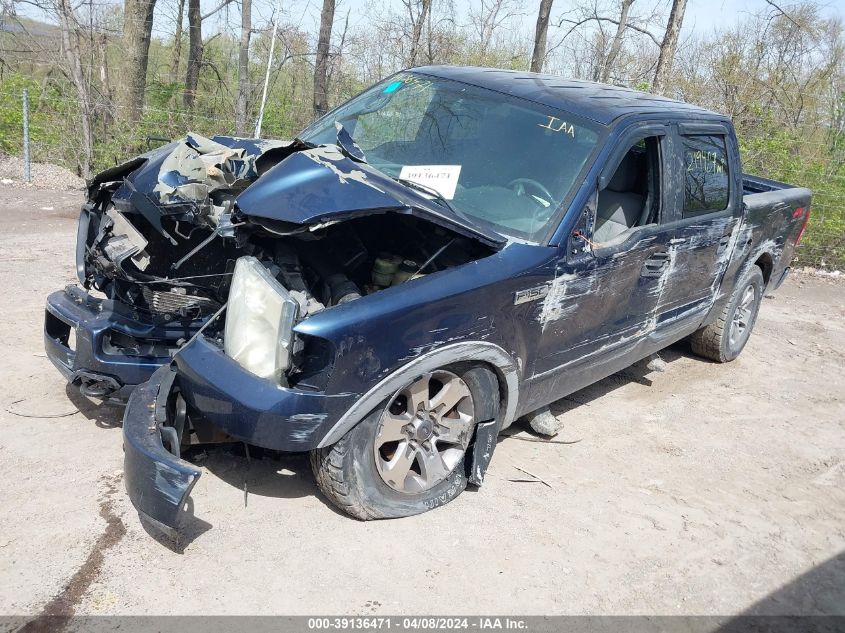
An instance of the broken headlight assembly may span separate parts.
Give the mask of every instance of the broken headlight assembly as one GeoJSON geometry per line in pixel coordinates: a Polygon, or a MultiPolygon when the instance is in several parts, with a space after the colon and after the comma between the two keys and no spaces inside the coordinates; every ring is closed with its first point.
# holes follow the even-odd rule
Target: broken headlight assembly
{"type": "Polygon", "coordinates": [[[255,257],[245,256],[237,260],[231,285],[225,323],[224,342],[224,352],[245,369],[258,376],[280,382],[289,366],[293,336],[293,326],[297,315],[298,305],[288,292],[255,257]]]}

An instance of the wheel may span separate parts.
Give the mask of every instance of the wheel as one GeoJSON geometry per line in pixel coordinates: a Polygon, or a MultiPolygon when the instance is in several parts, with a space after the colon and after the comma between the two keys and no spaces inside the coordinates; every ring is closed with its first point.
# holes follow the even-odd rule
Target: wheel
{"type": "Polygon", "coordinates": [[[712,323],[694,333],[690,338],[692,351],[701,356],[722,363],[732,361],[740,354],[748,340],[756,320],[763,294],[764,282],[762,271],[755,264],[738,282],[730,299],[717,319],[712,323]]]}
{"type": "Polygon", "coordinates": [[[410,516],[448,503],[463,491],[467,483],[464,461],[477,422],[495,418],[498,412],[499,395],[497,379],[492,371],[484,367],[456,365],[424,374],[400,389],[332,446],[311,451],[311,464],[320,490],[337,507],[356,518],[364,520],[410,516]]]}

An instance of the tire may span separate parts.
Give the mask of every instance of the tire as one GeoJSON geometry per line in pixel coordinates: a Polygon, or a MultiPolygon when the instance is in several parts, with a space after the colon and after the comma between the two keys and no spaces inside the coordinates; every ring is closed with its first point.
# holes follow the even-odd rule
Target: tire
{"type": "MultiPolygon", "coordinates": [[[[395,393],[332,446],[311,451],[310,460],[319,490],[339,509],[360,520],[395,518],[416,515],[446,504],[459,495],[467,486],[467,471],[464,461],[477,422],[497,417],[500,397],[497,379],[493,371],[485,367],[459,364],[424,374],[395,393]],[[429,416],[412,416],[401,432],[408,436],[396,442],[390,442],[396,419],[410,417],[408,404],[415,398],[401,395],[428,376],[435,389],[446,380],[462,390],[461,383],[469,391],[451,411],[455,418],[442,415],[434,425],[428,440],[417,441],[429,431],[425,420],[434,420],[429,416]],[[401,480],[388,483],[387,467],[394,463],[411,463],[411,468],[401,480]],[[423,453],[429,459],[443,448],[439,462],[450,467],[447,476],[445,466],[437,471],[443,478],[439,479],[433,468],[427,473],[423,466],[423,453]],[[472,401],[472,419],[467,421],[468,398],[472,401]],[[382,452],[391,449],[393,443],[397,446],[392,455],[382,452]],[[452,427],[445,432],[441,422],[452,427]],[[463,454],[455,452],[463,443],[463,454]],[[413,453],[414,457],[409,461],[406,456],[413,453]],[[454,382],[450,376],[457,378],[460,382],[454,382]]],[[[440,396],[440,391],[425,396],[426,407],[440,396]]]]}
{"type": "Polygon", "coordinates": [[[746,344],[754,327],[762,299],[765,283],[761,269],[755,264],[737,283],[730,299],[716,320],[690,336],[691,350],[698,355],[720,363],[730,362],[739,356],[746,344]]]}

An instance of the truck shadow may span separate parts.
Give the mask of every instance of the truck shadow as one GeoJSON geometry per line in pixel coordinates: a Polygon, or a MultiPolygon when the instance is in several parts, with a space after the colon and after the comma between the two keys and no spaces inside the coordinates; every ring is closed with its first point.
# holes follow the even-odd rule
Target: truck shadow
{"type": "Polygon", "coordinates": [[[645,386],[652,386],[656,375],[671,371],[671,364],[688,357],[692,357],[703,362],[708,362],[693,355],[685,343],[677,343],[653,356],[642,360],[620,371],[552,403],[549,408],[554,416],[562,415],[580,406],[588,406],[594,401],[632,382],[645,386]]]}
{"type": "Polygon", "coordinates": [[[96,426],[100,428],[107,429],[122,428],[122,423],[125,407],[124,405],[116,403],[97,401],[91,399],[81,394],[77,387],[68,383],[65,387],[65,392],[68,399],[86,419],[93,421],[96,426]]]}
{"type": "Polygon", "coordinates": [[[334,506],[324,499],[315,482],[307,453],[282,453],[263,449],[253,446],[246,447],[241,442],[203,447],[194,447],[184,457],[193,463],[203,467],[216,477],[235,488],[244,491],[244,504],[248,508],[250,495],[275,498],[296,499],[311,496],[316,498],[324,505],[338,515],[346,516],[334,506]]]}
{"type": "Polygon", "coordinates": [[[145,532],[162,546],[177,554],[183,555],[188,545],[213,527],[210,523],[199,518],[194,515],[194,501],[189,496],[181,527],[174,534],[163,531],[161,527],[140,513],[137,514],[140,523],[145,532]]]}
{"type": "Polygon", "coordinates": [[[736,633],[747,631],[841,631],[845,612],[845,550],[814,567],[752,605],[718,629],[717,633],[736,633]]]}

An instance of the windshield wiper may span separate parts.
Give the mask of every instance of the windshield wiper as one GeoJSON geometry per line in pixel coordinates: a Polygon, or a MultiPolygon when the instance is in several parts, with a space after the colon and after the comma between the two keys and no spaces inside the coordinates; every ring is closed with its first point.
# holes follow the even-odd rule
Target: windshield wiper
{"type": "Polygon", "coordinates": [[[391,177],[397,182],[404,185],[409,188],[425,193],[430,196],[439,204],[455,214],[463,217],[463,214],[457,211],[454,207],[440,192],[433,188],[408,179],[397,177],[391,177]]]}
{"type": "Polygon", "coordinates": [[[433,199],[433,201],[439,204],[461,219],[466,223],[476,228],[480,228],[477,221],[463,212],[454,207],[438,190],[423,184],[403,178],[390,176],[395,181],[411,189],[414,189],[427,194],[433,199]]]}
{"type": "Polygon", "coordinates": [[[300,144],[304,146],[309,149],[312,149],[318,146],[310,141],[307,141],[297,136],[293,138],[294,144],[300,144]]]}
{"type": "Polygon", "coordinates": [[[352,160],[363,163],[367,162],[363,150],[356,144],[351,135],[339,121],[335,121],[335,125],[337,132],[337,145],[343,154],[352,160]]]}

